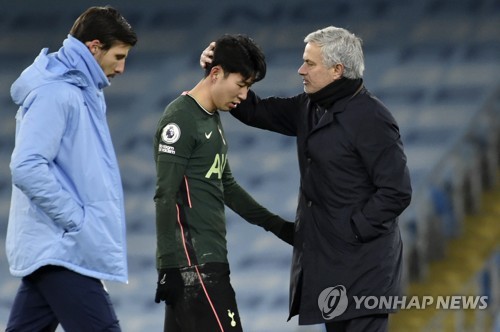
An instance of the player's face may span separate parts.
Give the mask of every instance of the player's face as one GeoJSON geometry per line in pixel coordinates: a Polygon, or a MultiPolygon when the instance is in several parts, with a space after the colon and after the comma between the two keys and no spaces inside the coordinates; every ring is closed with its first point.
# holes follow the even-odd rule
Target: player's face
{"type": "Polygon", "coordinates": [[[124,73],[125,67],[125,61],[132,46],[122,43],[118,43],[113,46],[108,50],[103,50],[99,47],[95,50],[94,57],[101,67],[108,79],[112,79],[115,75],[124,73]]]}
{"type": "Polygon", "coordinates": [[[231,73],[224,78],[223,72],[219,72],[221,76],[217,77],[217,81],[214,86],[213,97],[216,108],[222,111],[229,111],[237,107],[239,103],[247,98],[248,91],[253,82],[249,79],[245,81],[242,75],[238,73],[231,73]]]}
{"type": "Polygon", "coordinates": [[[320,46],[314,43],[307,43],[304,50],[303,59],[304,62],[298,70],[299,75],[301,75],[303,79],[304,91],[309,94],[314,93],[336,80],[340,78],[342,73],[339,74],[336,67],[327,68],[323,63],[323,59],[320,46]]]}

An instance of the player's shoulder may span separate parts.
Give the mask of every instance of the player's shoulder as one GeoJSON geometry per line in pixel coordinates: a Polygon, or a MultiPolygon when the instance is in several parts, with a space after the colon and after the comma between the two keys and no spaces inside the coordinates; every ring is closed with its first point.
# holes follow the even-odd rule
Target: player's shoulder
{"type": "Polygon", "coordinates": [[[181,95],[168,104],[163,113],[163,118],[166,118],[179,120],[188,121],[192,122],[196,116],[198,112],[196,112],[197,107],[195,102],[193,101],[191,97],[185,95],[181,95]]]}
{"type": "Polygon", "coordinates": [[[197,121],[196,118],[196,112],[193,112],[193,108],[196,107],[189,96],[181,95],[170,103],[166,108],[158,124],[160,128],[168,127],[173,130],[178,131],[188,131],[195,130],[197,121]]]}
{"type": "Polygon", "coordinates": [[[188,108],[190,107],[189,103],[189,99],[184,95],[180,95],[182,96],[179,96],[173,100],[165,107],[164,112],[164,116],[167,115],[175,114],[179,113],[183,109],[188,108]]]}

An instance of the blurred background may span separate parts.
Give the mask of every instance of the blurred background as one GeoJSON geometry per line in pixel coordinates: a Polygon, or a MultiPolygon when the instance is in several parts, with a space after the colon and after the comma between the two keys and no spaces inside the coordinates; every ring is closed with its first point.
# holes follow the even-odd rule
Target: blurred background
{"type": "MultiPolygon", "coordinates": [[[[128,0],[112,1],[0,0],[0,170],[0,328],[4,329],[19,280],[10,276],[5,253],[5,241],[11,189],[9,163],[14,140],[16,106],[10,100],[10,86],[24,68],[30,64],[44,46],[56,52],[78,15],[91,5],[111,5],[119,9],[138,33],[139,42],[129,55],[124,76],[115,78],[105,92],[108,105],[108,118],[122,172],[127,212],[129,279],[128,285],[107,283],[124,332],[162,331],[163,306],[153,303],[156,284],[155,253],[154,191],[155,175],[152,153],[152,140],[158,120],[167,104],[182,92],[194,86],[203,76],[198,63],[201,50],[223,33],[249,34],[264,50],[268,63],[268,75],[253,87],[261,95],[292,96],[303,91],[297,69],[302,64],[303,39],[309,32],[331,25],[347,28],[363,39],[366,65],[365,85],[388,106],[399,123],[411,173],[414,192],[412,203],[400,218],[404,241],[404,290],[406,295],[429,296],[468,295],[488,296],[488,308],[484,310],[404,310],[391,317],[390,331],[500,331],[500,190],[497,176],[500,147],[500,2],[496,0],[430,0],[408,1],[386,0],[256,0],[252,1],[218,0],[194,1],[128,0]]],[[[245,331],[323,331],[321,326],[298,327],[296,318],[287,323],[289,274],[291,248],[259,228],[248,224],[228,209],[227,215],[228,243],[232,279],[245,331]]],[[[244,126],[227,114],[222,114],[230,148],[229,160],[236,179],[260,202],[271,210],[290,220],[294,219],[299,181],[295,139],[244,126]]]]}

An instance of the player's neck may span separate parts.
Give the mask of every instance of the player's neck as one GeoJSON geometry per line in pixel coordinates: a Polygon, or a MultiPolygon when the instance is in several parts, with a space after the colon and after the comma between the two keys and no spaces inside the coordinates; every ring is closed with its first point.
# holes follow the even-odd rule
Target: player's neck
{"type": "Polygon", "coordinates": [[[205,85],[204,79],[202,80],[191,90],[187,93],[195,100],[202,109],[209,113],[214,113],[217,109],[213,102],[211,97],[209,87],[205,85]]]}

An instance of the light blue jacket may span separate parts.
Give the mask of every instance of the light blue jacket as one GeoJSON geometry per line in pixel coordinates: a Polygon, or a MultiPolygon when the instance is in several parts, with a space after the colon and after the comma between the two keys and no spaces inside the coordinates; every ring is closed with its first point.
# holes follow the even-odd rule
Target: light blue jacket
{"type": "Polygon", "coordinates": [[[106,119],[106,107],[102,89],[110,84],[108,79],[85,45],[69,35],[58,52],[49,54],[47,49],[43,49],[32,65],[26,69],[11,87],[11,97],[19,107],[16,117],[16,139],[10,165],[13,185],[6,244],[7,255],[12,275],[22,277],[45,265],[63,266],[80,274],[101,279],[127,282],[126,240],[123,192],[118,166],[106,119]]]}

